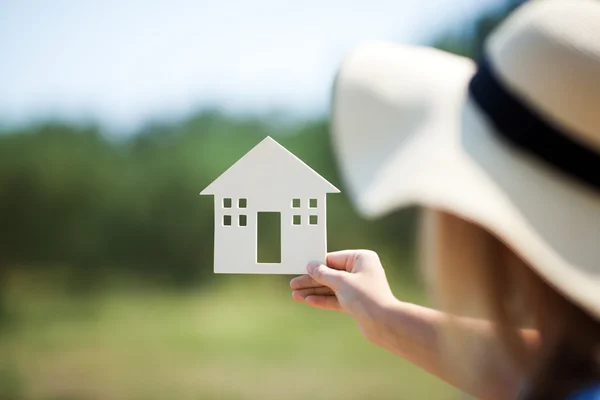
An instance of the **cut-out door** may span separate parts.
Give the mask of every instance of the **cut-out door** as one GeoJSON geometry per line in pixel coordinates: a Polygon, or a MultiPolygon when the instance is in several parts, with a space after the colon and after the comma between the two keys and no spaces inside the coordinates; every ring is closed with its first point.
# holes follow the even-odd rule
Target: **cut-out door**
{"type": "Polygon", "coordinates": [[[257,212],[257,230],[256,245],[257,263],[264,263],[277,264],[281,263],[282,246],[281,233],[281,213],[277,212],[257,212]]]}

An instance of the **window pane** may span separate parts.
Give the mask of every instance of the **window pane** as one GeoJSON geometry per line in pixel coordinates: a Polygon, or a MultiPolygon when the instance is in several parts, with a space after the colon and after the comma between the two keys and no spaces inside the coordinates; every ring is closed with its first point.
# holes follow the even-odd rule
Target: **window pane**
{"type": "Polygon", "coordinates": [[[309,218],[309,224],[312,225],[317,225],[318,223],[318,216],[316,215],[310,215],[309,218]]]}
{"type": "Polygon", "coordinates": [[[295,208],[300,208],[301,204],[300,199],[294,198],[296,199],[292,199],[292,207],[295,208]]]}
{"type": "Polygon", "coordinates": [[[241,208],[246,208],[247,206],[247,199],[243,198],[240,198],[238,202],[238,207],[241,208]]]}
{"type": "Polygon", "coordinates": [[[293,225],[301,225],[301,216],[299,215],[294,215],[293,218],[293,225]]]}
{"type": "Polygon", "coordinates": [[[247,226],[247,216],[245,215],[239,215],[239,226],[247,226]]]}
{"type": "Polygon", "coordinates": [[[231,226],[231,216],[229,215],[224,215],[223,221],[223,225],[226,226],[231,226]]]}
{"type": "Polygon", "coordinates": [[[309,199],[309,208],[317,208],[317,200],[318,199],[313,198],[309,199]]]}
{"type": "Polygon", "coordinates": [[[232,206],[232,199],[230,198],[224,198],[223,201],[223,207],[226,208],[231,208],[232,206]]]}

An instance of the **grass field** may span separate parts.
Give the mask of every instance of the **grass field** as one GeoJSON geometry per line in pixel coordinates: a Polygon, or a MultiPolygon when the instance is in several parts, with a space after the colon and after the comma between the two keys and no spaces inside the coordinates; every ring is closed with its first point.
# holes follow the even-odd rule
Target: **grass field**
{"type": "MultiPolygon", "coordinates": [[[[362,339],[352,320],[340,313],[316,310],[292,301],[286,280],[279,277],[254,277],[246,278],[222,277],[208,289],[196,292],[169,292],[144,289],[125,289],[74,298],[58,294],[30,284],[13,285],[7,294],[11,323],[5,326],[0,334],[0,399],[88,400],[139,399],[273,400],[398,399],[457,399],[460,395],[448,386],[362,339]]],[[[395,288],[403,291],[404,298],[419,299],[419,295],[404,288],[395,288]]]]}

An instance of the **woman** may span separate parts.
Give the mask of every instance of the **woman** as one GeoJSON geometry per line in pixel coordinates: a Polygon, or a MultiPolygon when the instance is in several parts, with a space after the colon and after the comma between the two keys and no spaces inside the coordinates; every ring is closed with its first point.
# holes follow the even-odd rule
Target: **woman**
{"type": "Polygon", "coordinates": [[[424,206],[421,247],[426,278],[440,312],[395,299],[376,254],[362,249],[329,253],[325,264],[309,264],[307,275],[292,279],[293,298],[318,308],[345,311],[356,320],[366,338],[481,399],[595,399],[600,397],[600,2],[593,0],[549,0],[531,2],[521,7],[487,39],[484,60],[476,67],[469,60],[431,49],[372,43],[362,45],[345,60],[339,72],[334,92],[332,130],[337,156],[348,191],[358,210],[367,217],[382,216],[410,203],[424,206]]]}

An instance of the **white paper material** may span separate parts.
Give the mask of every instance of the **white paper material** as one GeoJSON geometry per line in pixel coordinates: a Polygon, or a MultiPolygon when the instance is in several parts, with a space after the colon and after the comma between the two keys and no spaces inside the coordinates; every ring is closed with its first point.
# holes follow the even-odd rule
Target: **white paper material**
{"type": "Polygon", "coordinates": [[[340,191],[294,155],[270,137],[267,137],[245,155],[200,193],[202,195],[214,195],[215,232],[214,237],[214,273],[285,274],[305,274],[308,261],[320,261],[324,263],[327,250],[326,239],[326,193],[340,193],[340,191]],[[281,263],[257,263],[258,238],[257,233],[258,212],[280,212],[281,230],[281,263]]]}

